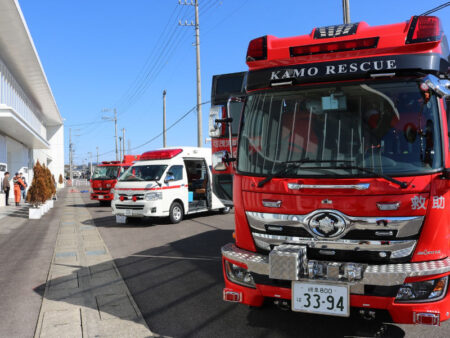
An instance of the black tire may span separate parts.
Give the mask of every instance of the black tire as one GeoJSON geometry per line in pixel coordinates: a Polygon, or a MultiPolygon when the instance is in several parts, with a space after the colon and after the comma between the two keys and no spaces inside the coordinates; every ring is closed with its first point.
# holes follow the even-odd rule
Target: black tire
{"type": "Polygon", "coordinates": [[[111,205],[111,201],[109,201],[99,200],[99,205],[102,206],[109,206],[111,205]]]}
{"type": "Polygon", "coordinates": [[[220,209],[220,213],[222,214],[226,214],[230,213],[231,209],[231,207],[227,206],[225,207],[220,209]]]}
{"type": "Polygon", "coordinates": [[[170,222],[173,224],[176,224],[182,221],[184,213],[183,207],[180,203],[175,201],[176,202],[173,202],[170,208],[169,215],[170,222]]]}

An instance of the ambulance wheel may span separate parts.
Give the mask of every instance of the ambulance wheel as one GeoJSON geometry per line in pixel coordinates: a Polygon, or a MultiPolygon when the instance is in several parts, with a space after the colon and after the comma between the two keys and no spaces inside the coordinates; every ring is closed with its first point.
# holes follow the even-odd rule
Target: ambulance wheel
{"type": "Polygon", "coordinates": [[[227,214],[230,213],[231,209],[231,207],[227,207],[229,206],[225,207],[221,209],[220,208],[220,212],[223,214],[227,214]]]}
{"type": "Polygon", "coordinates": [[[170,208],[169,216],[171,224],[176,224],[182,221],[183,217],[183,213],[184,213],[182,205],[178,202],[173,202],[170,208]]]}

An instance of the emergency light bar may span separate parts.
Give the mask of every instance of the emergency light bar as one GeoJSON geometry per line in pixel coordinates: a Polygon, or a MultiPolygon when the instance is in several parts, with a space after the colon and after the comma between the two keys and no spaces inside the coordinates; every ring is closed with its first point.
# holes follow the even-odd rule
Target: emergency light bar
{"type": "Polygon", "coordinates": [[[314,54],[329,53],[345,51],[352,51],[356,50],[372,48],[376,48],[378,43],[378,37],[374,37],[372,38],[367,38],[351,40],[318,44],[301,46],[290,47],[290,53],[291,57],[297,56],[314,55],[314,54]]]}
{"type": "Polygon", "coordinates": [[[176,156],[182,152],[182,149],[163,149],[161,150],[149,151],[142,154],[140,158],[141,162],[143,160],[155,160],[166,159],[170,159],[176,156]]]}
{"type": "Polygon", "coordinates": [[[264,36],[251,40],[249,44],[246,59],[247,61],[251,61],[264,60],[267,58],[267,36],[264,36]]]}
{"type": "Polygon", "coordinates": [[[435,41],[441,40],[442,30],[439,18],[435,16],[413,16],[410,21],[411,21],[406,41],[405,42],[406,44],[415,43],[435,41]]]}
{"type": "Polygon", "coordinates": [[[122,162],[119,161],[102,161],[102,164],[118,164],[122,162]]]}

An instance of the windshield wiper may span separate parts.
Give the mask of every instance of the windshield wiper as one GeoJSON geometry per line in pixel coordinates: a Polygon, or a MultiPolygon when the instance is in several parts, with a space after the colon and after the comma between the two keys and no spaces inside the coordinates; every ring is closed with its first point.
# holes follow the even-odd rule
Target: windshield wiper
{"type": "Polygon", "coordinates": [[[335,162],[344,163],[352,163],[352,161],[332,160],[312,160],[310,159],[306,158],[304,159],[293,161],[286,161],[281,164],[282,166],[280,169],[271,174],[270,174],[262,180],[258,182],[258,187],[262,187],[273,178],[277,176],[287,174],[293,169],[301,168],[300,167],[301,165],[307,163],[331,163],[335,162]]]}
{"type": "Polygon", "coordinates": [[[338,166],[335,168],[340,169],[353,169],[368,173],[384,179],[388,181],[398,185],[401,189],[409,187],[408,186],[407,182],[400,181],[382,173],[369,169],[359,166],[349,165],[351,166],[338,166]]]}

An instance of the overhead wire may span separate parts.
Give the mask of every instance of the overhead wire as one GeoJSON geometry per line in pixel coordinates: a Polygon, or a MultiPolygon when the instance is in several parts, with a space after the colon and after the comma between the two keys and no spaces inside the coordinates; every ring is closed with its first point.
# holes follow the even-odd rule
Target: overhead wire
{"type": "MultiPolygon", "coordinates": [[[[159,74],[162,69],[167,63],[171,56],[169,52],[173,50],[173,47],[180,38],[183,33],[178,29],[177,25],[173,25],[172,29],[161,39],[159,44],[155,45],[154,51],[159,51],[159,54],[150,59],[151,63],[149,62],[145,70],[140,77],[140,80],[135,85],[132,92],[129,94],[127,99],[123,102],[120,108],[119,114],[125,113],[145,92],[148,87],[147,83],[150,78],[156,78],[155,74],[159,74]]],[[[187,10],[184,8],[189,6],[178,6],[182,8],[179,10],[177,15],[185,15],[187,10]]]]}
{"type": "Polygon", "coordinates": [[[158,48],[157,48],[164,39],[166,39],[167,35],[170,34],[167,30],[170,24],[176,15],[179,15],[182,9],[180,5],[179,7],[176,3],[175,6],[155,44],[137,75],[128,88],[115,104],[115,106],[119,106],[123,100],[133,92],[141,80],[142,76],[146,73],[146,70],[151,62],[153,57],[156,53],[158,48]],[[176,12],[178,8],[178,14],[176,12]]]}
{"type": "MultiPolygon", "coordinates": [[[[184,119],[191,113],[196,110],[197,106],[198,105],[195,105],[166,128],[166,132],[173,128],[176,125],[184,119]]],[[[132,151],[142,147],[154,141],[163,135],[164,132],[161,132],[156,135],[150,139],[139,145],[131,148],[129,149],[132,151]]],[[[99,157],[110,154],[115,152],[115,150],[112,150],[99,154],[99,157]]],[[[199,105],[204,105],[210,103],[210,101],[206,101],[202,103],[199,105]]]]}
{"type": "Polygon", "coordinates": [[[450,1],[447,2],[442,4],[421,14],[418,16],[426,16],[442,9],[448,6],[450,6],[450,1]]]}

